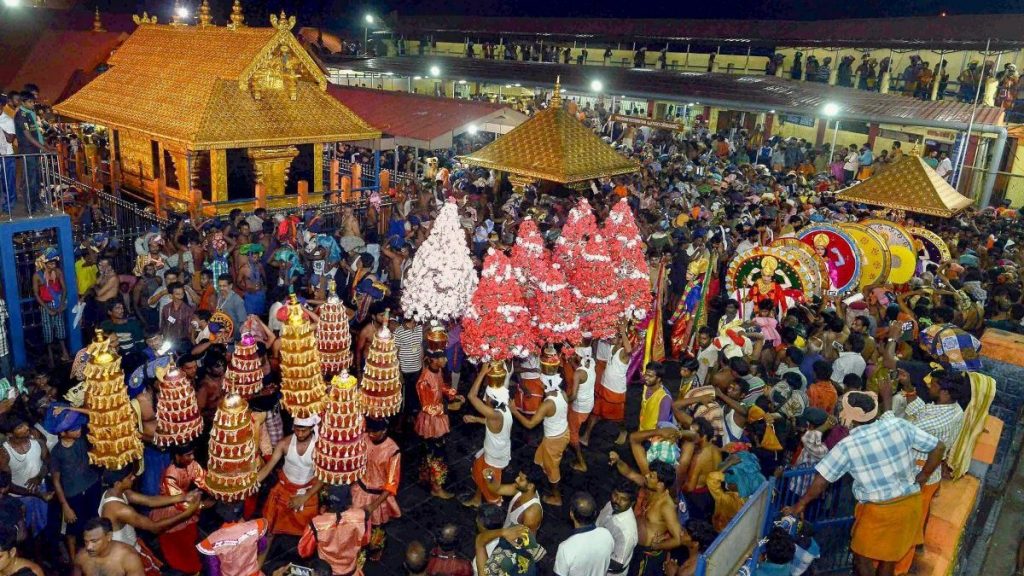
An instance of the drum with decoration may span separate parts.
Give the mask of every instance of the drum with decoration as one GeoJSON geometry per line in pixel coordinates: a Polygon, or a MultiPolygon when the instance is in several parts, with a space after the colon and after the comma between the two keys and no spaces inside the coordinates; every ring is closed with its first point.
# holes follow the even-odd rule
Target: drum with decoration
{"type": "Polygon", "coordinates": [[[844,223],[839,226],[850,235],[857,244],[863,258],[859,287],[862,289],[873,284],[882,283],[888,280],[891,267],[891,256],[886,243],[885,237],[869,227],[860,224],[844,223]]]}
{"type": "Polygon", "coordinates": [[[940,264],[947,262],[951,259],[951,253],[946,242],[937,234],[923,227],[910,227],[906,230],[915,238],[915,251],[921,258],[925,257],[935,263],[940,264]],[[921,253],[923,249],[927,255],[921,253]],[[919,241],[920,246],[916,245],[919,241]]]}
{"type": "Polygon", "coordinates": [[[771,246],[789,249],[792,256],[796,258],[807,272],[809,286],[805,287],[805,291],[809,294],[821,296],[823,289],[828,281],[828,271],[825,263],[811,247],[795,238],[780,238],[772,242],[771,246]]]}
{"type": "Polygon", "coordinates": [[[914,244],[914,238],[906,228],[896,222],[880,219],[864,219],[860,223],[880,233],[885,239],[890,252],[891,263],[889,281],[895,284],[903,284],[909,281],[916,271],[917,263],[917,251],[914,244]]]}
{"type": "Polygon", "coordinates": [[[823,281],[823,289],[827,294],[838,295],[846,294],[857,289],[859,285],[863,259],[856,241],[840,227],[827,224],[805,227],[798,234],[798,239],[812,248],[825,263],[827,276],[823,281]]]}
{"type": "Polygon", "coordinates": [[[730,262],[726,276],[726,287],[731,297],[736,299],[740,304],[745,318],[751,317],[758,304],[764,300],[771,300],[779,312],[783,313],[796,303],[805,301],[808,293],[806,289],[814,284],[811,273],[800,260],[792,249],[776,246],[756,248],[738,255],[730,262]]]}
{"type": "Polygon", "coordinates": [[[218,310],[212,314],[210,321],[219,325],[220,329],[214,337],[214,343],[227,344],[233,342],[234,324],[232,318],[222,311],[218,310]]]}

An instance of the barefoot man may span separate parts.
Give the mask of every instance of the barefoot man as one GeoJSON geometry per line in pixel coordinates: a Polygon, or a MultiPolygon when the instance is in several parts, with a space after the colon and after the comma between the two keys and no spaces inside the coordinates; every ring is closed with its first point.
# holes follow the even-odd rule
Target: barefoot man
{"type": "Polygon", "coordinates": [[[596,375],[596,369],[592,350],[589,339],[585,337],[582,345],[575,350],[576,364],[568,397],[571,402],[568,418],[570,437],[570,444],[575,452],[576,460],[571,465],[574,470],[581,472],[587,472],[587,467],[582,452],[582,445],[580,439],[580,432],[583,425],[589,418],[594,406],[596,375]]]}
{"type": "Polygon", "coordinates": [[[467,423],[480,423],[485,425],[485,434],[483,447],[476,455],[472,468],[472,475],[476,488],[475,494],[468,500],[462,501],[465,506],[476,507],[483,503],[500,504],[501,496],[491,490],[488,485],[492,482],[500,485],[502,472],[511,460],[511,432],[513,417],[509,408],[510,396],[508,388],[487,386],[485,392],[485,399],[481,400],[479,394],[480,386],[490,368],[486,367],[480,369],[466,398],[481,416],[465,415],[463,420],[467,423]],[[485,477],[486,471],[491,471],[493,478],[488,481],[485,477]]]}
{"type": "MultiPolygon", "coordinates": [[[[565,395],[560,388],[562,377],[556,374],[542,374],[541,378],[544,385],[545,398],[535,414],[529,419],[514,407],[512,409],[514,417],[525,427],[532,429],[542,422],[544,427],[544,438],[536,450],[534,462],[542,467],[548,480],[550,493],[542,498],[545,503],[555,506],[561,506],[562,500],[559,485],[561,479],[560,466],[562,457],[569,442],[568,403],[565,395]]],[[[556,373],[559,365],[555,363],[556,373]]]]}
{"type": "Polygon", "coordinates": [[[611,356],[599,382],[596,387],[596,397],[594,407],[580,442],[584,446],[589,445],[590,437],[595,425],[601,420],[617,423],[619,430],[619,434],[615,442],[618,446],[626,442],[625,409],[627,382],[627,371],[632,348],[625,323],[619,325],[616,345],[612,347],[611,356]]]}
{"type": "Polygon", "coordinates": [[[637,575],[644,576],[660,574],[665,561],[666,551],[674,549],[686,543],[689,539],[679,523],[677,504],[671,493],[671,488],[675,483],[675,472],[670,464],[660,461],[648,465],[646,454],[641,447],[633,450],[639,471],[634,470],[628,465],[620,460],[616,452],[609,452],[609,464],[615,467],[620,474],[639,486],[642,492],[637,500],[638,550],[642,554],[637,575]]]}
{"type": "Polygon", "coordinates": [[[270,541],[274,535],[283,534],[300,537],[311,519],[317,514],[319,493],[323,483],[314,476],[313,455],[315,451],[316,436],[313,430],[320,419],[315,416],[295,419],[293,427],[293,434],[282,439],[278,442],[271,457],[258,473],[258,481],[262,483],[283,459],[283,465],[278,474],[278,483],[271,489],[263,510],[263,515],[269,525],[270,541]]]}
{"type": "Polygon", "coordinates": [[[543,518],[543,509],[537,488],[541,481],[540,472],[535,468],[521,470],[517,475],[513,484],[499,484],[494,481],[494,473],[489,470],[484,470],[484,476],[491,491],[502,496],[511,497],[505,521],[504,527],[523,525],[529,528],[533,534],[537,534],[543,518]]]}
{"type": "Polygon", "coordinates": [[[113,540],[113,528],[109,519],[96,517],[86,523],[83,534],[85,547],[77,553],[74,563],[74,576],[143,576],[145,573],[140,555],[134,548],[125,543],[113,540]]]}

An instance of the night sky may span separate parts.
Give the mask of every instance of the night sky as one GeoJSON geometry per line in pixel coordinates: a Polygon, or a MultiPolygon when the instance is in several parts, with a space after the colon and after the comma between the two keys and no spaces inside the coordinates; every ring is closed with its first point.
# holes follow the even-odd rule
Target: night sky
{"type": "MultiPolygon", "coordinates": [[[[966,3],[949,0],[921,0],[911,1],[889,0],[734,0],[730,2],[667,2],[660,0],[633,2],[624,0],[599,2],[531,0],[299,0],[290,2],[281,0],[243,0],[247,15],[260,16],[285,8],[289,14],[298,11],[300,22],[332,28],[342,28],[360,20],[362,14],[369,12],[380,16],[396,10],[400,15],[459,15],[563,17],[776,19],[804,20],[938,15],[944,11],[950,14],[983,13],[1017,13],[1023,10],[1019,2],[1008,0],[981,0],[966,3]]],[[[152,13],[169,13],[174,0],[92,0],[103,10],[130,12],[144,8],[152,13]]],[[[228,16],[231,0],[211,0],[215,18],[222,20],[228,16]]]]}

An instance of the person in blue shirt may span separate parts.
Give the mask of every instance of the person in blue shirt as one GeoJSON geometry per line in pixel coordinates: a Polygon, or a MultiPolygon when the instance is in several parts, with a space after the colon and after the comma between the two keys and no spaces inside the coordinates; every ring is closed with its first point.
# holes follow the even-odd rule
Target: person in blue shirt
{"type": "Polygon", "coordinates": [[[870,143],[866,143],[861,147],[861,152],[859,158],[859,164],[861,168],[867,167],[872,165],[874,158],[870,143]]]}

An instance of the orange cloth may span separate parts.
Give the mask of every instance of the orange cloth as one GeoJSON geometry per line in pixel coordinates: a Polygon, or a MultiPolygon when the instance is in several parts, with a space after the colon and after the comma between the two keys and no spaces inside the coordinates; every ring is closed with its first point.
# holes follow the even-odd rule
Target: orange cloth
{"type": "Polygon", "coordinates": [[[369,543],[371,531],[369,518],[365,510],[360,508],[351,508],[340,514],[326,513],[316,516],[307,527],[298,544],[298,551],[301,556],[308,557],[317,552],[319,558],[328,564],[334,574],[361,574],[359,563],[359,553],[363,546],[369,543]]]}
{"type": "Polygon", "coordinates": [[[503,469],[494,467],[487,465],[482,454],[474,461],[472,468],[472,477],[476,485],[481,492],[482,500],[487,503],[500,504],[502,500],[501,496],[491,491],[483,475],[485,470],[492,470],[494,475],[494,481],[496,485],[501,483],[503,469]]]}
{"type": "Polygon", "coordinates": [[[289,505],[290,499],[297,494],[299,490],[308,489],[315,480],[301,486],[289,482],[283,472],[279,470],[277,483],[270,492],[263,509],[263,515],[270,527],[270,534],[283,534],[301,536],[309,522],[317,514],[318,498],[314,497],[308,498],[304,504],[302,509],[296,512],[289,505]]]}
{"type": "Polygon", "coordinates": [[[533,415],[539,408],[544,399],[544,388],[539,376],[532,378],[522,377],[520,384],[516,391],[513,403],[523,414],[529,415],[533,415]]]}
{"type": "Polygon", "coordinates": [[[616,422],[620,422],[624,421],[625,415],[625,407],[626,397],[625,393],[616,393],[609,390],[600,384],[595,387],[595,402],[593,414],[602,419],[616,422]]]}
{"type": "Polygon", "coordinates": [[[896,562],[902,559],[908,552],[912,553],[915,546],[923,542],[923,536],[921,528],[922,516],[922,497],[919,492],[911,495],[881,503],[858,503],[855,508],[855,518],[852,532],[851,551],[863,557],[882,562],[896,562]]]}
{"type": "MultiPolygon", "coordinates": [[[[926,525],[932,502],[942,482],[935,482],[937,483],[925,485],[922,489],[921,495],[922,505],[922,512],[920,526],[921,540],[923,543],[924,537],[924,530],[926,525]]],[[[895,574],[900,575],[908,574],[913,563],[915,555],[915,548],[911,548],[903,558],[898,562],[895,570],[895,574]]]]}
{"type": "Polygon", "coordinates": [[[568,422],[570,438],[570,444],[574,447],[579,446],[579,434],[583,423],[587,420],[589,413],[585,414],[576,412],[570,407],[568,411],[568,422]]]}
{"type": "Polygon", "coordinates": [[[391,519],[401,517],[401,510],[395,497],[399,488],[401,454],[397,445],[391,438],[387,438],[378,444],[371,441],[366,436],[367,456],[366,470],[362,478],[352,486],[352,502],[354,507],[362,507],[368,505],[381,494],[388,493],[387,499],[372,513],[371,519],[372,525],[379,526],[385,524],[391,519]]]}
{"type": "Polygon", "coordinates": [[[828,414],[833,414],[838,400],[837,392],[834,385],[829,381],[820,381],[812,383],[808,388],[807,395],[809,400],[810,406],[824,411],[828,414]]]}
{"type": "Polygon", "coordinates": [[[449,418],[444,405],[444,398],[454,396],[454,391],[444,383],[442,373],[423,368],[416,386],[417,394],[422,408],[414,421],[414,430],[419,437],[427,439],[440,438],[449,432],[450,428],[449,418]]]}
{"type": "Polygon", "coordinates": [[[542,467],[549,481],[553,484],[557,483],[561,480],[560,465],[562,457],[570,440],[570,435],[568,430],[557,437],[545,437],[539,445],[535,453],[534,463],[542,467]]]}

